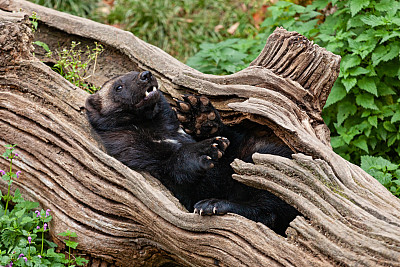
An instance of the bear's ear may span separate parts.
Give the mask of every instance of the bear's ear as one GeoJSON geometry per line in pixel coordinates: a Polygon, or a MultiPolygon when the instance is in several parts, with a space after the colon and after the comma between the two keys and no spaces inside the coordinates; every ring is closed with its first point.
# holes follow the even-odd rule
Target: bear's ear
{"type": "Polygon", "coordinates": [[[101,99],[99,95],[100,94],[95,93],[97,94],[90,95],[86,100],[85,106],[86,112],[90,122],[93,123],[99,117],[102,107],[101,99]]]}
{"type": "Polygon", "coordinates": [[[101,102],[100,98],[98,94],[92,94],[94,95],[90,95],[86,100],[85,106],[86,110],[90,113],[94,112],[99,113],[101,109],[101,102]]]}

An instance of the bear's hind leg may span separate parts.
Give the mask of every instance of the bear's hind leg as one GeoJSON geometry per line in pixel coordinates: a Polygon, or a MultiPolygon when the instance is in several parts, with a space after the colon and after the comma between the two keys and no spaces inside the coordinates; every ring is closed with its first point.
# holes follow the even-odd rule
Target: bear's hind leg
{"type": "Polygon", "coordinates": [[[270,228],[278,234],[283,235],[289,224],[296,216],[301,214],[297,210],[277,197],[266,191],[260,192],[254,194],[254,198],[248,201],[233,201],[218,199],[205,199],[198,202],[194,205],[194,213],[204,216],[207,215],[222,215],[228,213],[233,213],[238,214],[256,222],[260,222],[270,228]]]}

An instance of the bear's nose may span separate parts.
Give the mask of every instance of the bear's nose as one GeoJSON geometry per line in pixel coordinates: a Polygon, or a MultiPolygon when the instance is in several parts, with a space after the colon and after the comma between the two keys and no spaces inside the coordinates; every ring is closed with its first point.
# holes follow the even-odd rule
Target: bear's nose
{"type": "Polygon", "coordinates": [[[140,79],[143,81],[150,81],[152,79],[152,75],[150,71],[145,71],[140,74],[140,79]]]}

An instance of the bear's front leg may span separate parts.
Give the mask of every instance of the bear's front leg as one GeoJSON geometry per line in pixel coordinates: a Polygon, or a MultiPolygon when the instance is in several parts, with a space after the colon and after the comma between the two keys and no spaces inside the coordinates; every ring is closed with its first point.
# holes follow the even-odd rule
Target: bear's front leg
{"type": "Polygon", "coordinates": [[[207,97],[203,96],[187,95],[182,96],[184,101],[176,100],[176,110],[177,117],[181,124],[184,131],[189,134],[193,136],[197,140],[204,140],[204,139],[220,135],[224,126],[221,120],[220,116],[218,112],[211,103],[207,97]]]}
{"type": "Polygon", "coordinates": [[[206,171],[214,167],[216,163],[224,154],[230,142],[226,137],[214,137],[198,142],[184,144],[178,151],[172,162],[173,168],[173,173],[178,184],[189,183],[195,182],[199,177],[203,176],[206,171]]]}

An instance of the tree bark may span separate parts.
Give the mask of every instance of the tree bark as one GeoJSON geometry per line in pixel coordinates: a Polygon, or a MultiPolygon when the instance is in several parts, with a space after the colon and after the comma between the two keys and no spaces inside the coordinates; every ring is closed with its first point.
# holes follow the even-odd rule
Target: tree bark
{"type": "MultiPolygon", "coordinates": [[[[321,111],[339,71],[340,57],[312,43],[299,34],[279,28],[268,38],[265,48],[249,67],[233,75],[219,76],[203,74],[183,64],[159,49],[140,40],[128,32],[22,1],[0,1],[0,54],[0,145],[16,143],[21,159],[15,162],[15,167],[23,172],[13,185],[13,190],[19,188],[25,196],[52,210],[51,236],[57,240],[57,233],[70,229],[78,234],[79,250],[86,254],[117,266],[270,266],[400,266],[400,201],[367,173],[334,153],[329,144],[329,131],[321,118],[321,111]],[[163,90],[168,97],[178,97],[183,93],[195,93],[208,95],[228,124],[250,124],[261,129],[270,128],[274,134],[294,151],[293,160],[271,155],[254,154],[254,164],[236,160],[231,164],[236,173],[233,178],[252,186],[270,191],[298,209],[303,215],[296,218],[288,229],[286,238],[278,235],[265,226],[234,214],[204,217],[188,213],[171,194],[156,179],[145,173],[135,172],[105,153],[91,130],[85,117],[84,102],[88,94],[69,83],[33,55],[32,34],[24,13],[9,13],[21,10],[29,15],[35,10],[41,20],[34,39],[47,43],[53,50],[74,40],[90,46],[96,41],[104,45],[105,51],[99,59],[97,71],[91,82],[98,85],[113,76],[133,70],[151,70],[161,82],[163,90]]],[[[35,55],[50,64],[50,60],[44,58],[41,48],[36,47],[35,55]]],[[[0,168],[4,169],[8,162],[0,158],[0,168]]],[[[2,180],[0,186],[2,192],[7,186],[2,180]]],[[[94,260],[91,266],[99,266],[99,260],[94,260]]]]}

